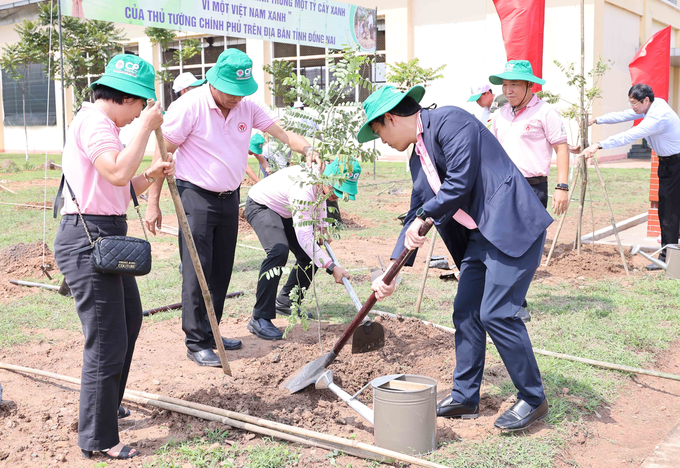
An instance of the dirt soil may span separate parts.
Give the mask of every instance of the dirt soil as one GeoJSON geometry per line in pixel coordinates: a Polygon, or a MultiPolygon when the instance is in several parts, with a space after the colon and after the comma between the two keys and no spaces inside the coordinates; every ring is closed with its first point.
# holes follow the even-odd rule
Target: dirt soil
{"type": "MultiPolygon", "coordinates": [[[[304,364],[320,356],[316,322],[305,333],[297,326],[285,341],[273,343],[257,339],[246,331],[246,319],[229,318],[220,326],[225,335],[243,340],[245,346],[241,350],[228,353],[234,377],[226,377],[219,370],[198,367],[185,357],[180,320],[144,325],[138,342],[128,388],[177,397],[373,444],[373,428],[328,391],[316,391],[312,387],[292,396],[281,386],[304,364]]],[[[57,462],[60,467],[92,466],[92,462],[83,462],[76,447],[77,432],[78,393],[72,385],[0,370],[5,400],[0,407],[0,436],[3,441],[0,453],[0,466],[41,466],[57,462]]],[[[455,364],[453,336],[414,319],[378,319],[386,329],[386,346],[377,352],[352,356],[348,346],[332,365],[336,383],[351,394],[374,378],[392,373],[412,373],[430,376],[438,380],[438,398],[444,398],[450,390],[450,375],[455,364]],[[437,357],[433,357],[432,349],[437,349],[437,357]]],[[[178,439],[200,436],[204,428],[220,426],[183,415],[130,405],[133,416],[120,422],[122,440],[141,449],[145,457],[171,438],[178,439]]],[[[38,330],[46,338],[37,345],[20,346],[0,352],[0,360],[79,378],[83,340],[78,332],[38,330]]],[[[482,399],[480,418],[473,422],[438,420],[439,439],[444,442],[481,437],[493,429],[493,420],[512,403],[488,396],[482,399]]],[[[344,327],[323,323],[321,333],[325,352],[329,351],[344,327]]],[[[508,379],[502,365],[490,359],[486,383],[508,379]]],[[[303,448],[303,466],[328,466],[328,460],[314,461],[312,450],[303,448]]],[[[235,429],[229,439],[248,444],[252,436],[235,429]]],[[[550,429],[540,422],[529,433],[534,434],[550,429]]],[[[359,399],[370,404],[370,390],[359,399]]],[[[145,459],[138,457],[132,465],[136,466],[145,459]]],[[[280,326],[285,322],[278,318],[275,323],[280,326]]]]}
{"type": "MultiPolygon", "coordinates": [[[[245,344],[241,350],[228,352],[234,377],[225,377],[219,370],[199,367],[187,360],[179,318],[159,323],[145,323],[138,342],[128,388],[191,400],[365,442],[373,443],[373,429],[329,391],[306,390],[292,396],[280,386],[306,363],[320,356],[316,322],[305,332],[297,326],[284,342],[269,342],[257,339],[246,330],[247,317],[234,317],[227,307],[221,328],[225,336],[240,338],[245,344]]],[[[0,406],[0,467],[41,466],[90,467],[104,458],[83,461],[76,446],[77,432],[78,394],[76,386],[0,370],[5,399],[0,406]]],[[[588,420],[571,438],[561,460],[575,460],[582,466],[598,468],[638,466],[680,418],[680,383],[644,377],[624,383],[623,396],[588,420]]],[[[393,373],[411,373],[431,376],[438,380],[438,399],[447,395],[455,362],[453,336],[413,319],[380,319],[386,330],[386,347],[376,352],[353,356],[347,347],[330,367],[334,372],[335,382],[351,395],[373,378],[393,373]]],[[[204,429],[222,426],[175,413],[130,405],[132,416],[120,422],[121,440],[140,449],[143,455],[130,462],[116,462],[116,466],[139,466],[158,448],[170,439],[184,439],[201,435],[204,429]]],[[[624,272],[616,247],[585,245],[581,257],[570,249],[576,226],[566,225],[549,267],[540,266],[535,282],[579,281],[589,278],[623,278],[624,272]]],[[[82,362],[83,335],[62,330],[26,330],[39,338],[39,343],[0,350],[0,361],[78,377],[82,362]]],[[[488,354],[479,418],[473,421],[437,420],[439,441],[482,440],[495,431],[493,421],[515,401],[487,395],[486,386],[509,380],[503,364],[488,354]]],[[[8,278],[39,279],[43,247],[36,243],[14,245],[0,251],[0,302],[33,293],[34,289],[8,284],[8,278]]],[[[379,267],[378,254],[388,262],[400,224],[394,220],[394,236],[369,239],[341,237],[332,244],[344,267],[354,269],[379,267]]],[[[680,341],[651,368],[679,374],[680,341]]],[[[323,449],[298,448],[302,454],[300,466],[318,467],[330,465],[323,449]]],[[[324,352],[328,352],[345,326],[322,323],[321,330],[324,352]]],[[[229,440],[244,445],[261,443],[261,437],[232,429],[229,440]]],[[[350,230],[359,231],[374,222],[343,212],[343,217],[350,230]]],[[[240,240],[258,246],[257,240],[248,223],[240,219],[240,240]]],[[[626,256],[633,276],[645,275],[643,258],[626,256]]],[[[421,276],[425,260],[425,247],[413,267],[401,274],[421,276]]],[[[553,430],[548,424],[539,421],[526,434],[529,438],[553,430]]],[[[347,456],[336,459],[339,465],[362,466],[362,462],[347,456]]],[[[408,210],[407,199],[389,206],[396,214],[408,210]]],[[[434,253],[452,260],[440,242],[434,253]]],[[[138,222],[130,222],[130,235],[140,235],[138,222]]],[[[353,272],[356,280],[369,280],[368,272],[353,272]]],[[[168,213],[163,222],[176,226],[175,216],[168,213]]],[[[549,230],[546,255],[553,235],[556,223],[549,230]]],[[[362,402],[370,403],[370,390],[360,396],[362,402]]],[[[55,264],[50,250],[45,263],[55,264]]],[[[276,319],[277,326],[285,326],[285,320],[276,319]]],[[[431,277],[443,272],[433,269],[431,277]]]]}
{"type": "MultiPolygon", "coordinates": [[[[35,292],[34,288],[16,285],[9,283],[10,279],[34,281],[38,280],[42,282],[47,279],[41,269],[43,262],[43,247],[41,242],[21,243],[11,245],[0,251],[0,304],[35,292]]],[[[52,274],[57,271],[53,255],[49,247],[45,244],[45,264],[49,273],[52,274]]]]}
{"type": "MultiPolygon", "coordinates": [[[[144,325],[136,348],[128,388],[181,398],[373,444],[373,428],[328,391],[319,391],[309,388],[293,396],[280,387],[305,364],[320,356],[315,322],[306,333],[298,325],[283,342],[269,342],[257,339],[246,331],[247,318],[226,318],[221,327],[224,335],[243,340],[243,349],[228,353],[234,377],[227,377],[216,369],[198,367],[186,358],[180,319],[144,325]]],[[[59,465],[67,467],[92,466],[103,458],[83,461],[76,446],[77,435],[78,392],[74,385],[0,370],[5,399],[0,406],[0,467],[59,465]]],[[[572,434],[567,450],[560,459],[575,459],[587,467],[638,466],[680,417],[680,407],[677,403],[680,383],[644,377],[625,384],[622,398],[611,406],[598,409],[598,416],[586,421],[579,432],[572,434]]],[[[379,319],[386,331],[386,346],[377,352],[354,355],[346,347],[331,366],[336,384],[351,394],[376,377],[394,373],[410,373],[430,376],[438,380],[438,400],[450,392],[450,377],[455,364],[453,336],[414,319],[379,319]]],[[[120,422],[121,440],[142,450],[142,455],[131,462],[117,462],[115,466],[138,466],[167,440],[200,437],[205,429],[223,426],[184,415],[126,403],[133,416],[120,422]]],[[[60,330],[35,330],[43,339],[37,344],[18,346],[0,351],[0,361],[79,378],[83,341],[82,334],[60,330]]],[[[488,355],[479,418],[473,421],[437,420],[440,442],[453,443],[463,440],[482,440],[495,431],[492,422],[515,401],[513,396],[506,400],[488,395],[487,386],[509,380],[503,364],[488,355]]],[[[301,466],[313,467],[329,466],[324,450],[301,447],[301,466]]],[[[325,352],[329,351],[344,326],[322,323],[321,334],[325,352]]],[[[677,373],[680,345],[676,346],[654,369],[677,373]]],[[[260,443],[260,438],[233,428],[228,439],[243,445],[260,443]]],[[[528,438],[554,430],[547,424],[539,421],[525,434],[528,438]]],[[[349,457],[340,457],[339,465],[368,466],[349,457]]],[[[358,398],[370,404],[370,390],[358,398]]],[[[275,323],[281,327],[286,323],[278,318],[275,323]]]]}

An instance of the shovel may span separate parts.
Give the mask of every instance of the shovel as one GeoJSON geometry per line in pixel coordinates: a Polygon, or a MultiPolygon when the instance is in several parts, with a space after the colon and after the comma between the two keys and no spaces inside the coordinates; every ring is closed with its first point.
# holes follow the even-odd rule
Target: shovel
{"type": "MultiPolygon", "coordinates": [[[[377,299],[374,291],[369,297],[355,317],[348,328],[336,343],[331,351],[304,366],[301,370],[283,386],[292,393],[299,392],[308,386],[314,384],[323,373],[328,365],[334,361],[351,336],[361,324],[363,320],[378,300],[377,299]]],[[[411,250],[404,248],[402,252],[386,273],[383,282],[390,284],[415,250],[411,250]]],[[[434,223],[429,219],[420,227],[419,236],[425,236],[434,223]]]]}
{"type": "MultiPolygon", "coordinates": [[[[353,334],[352,339],[352,354],[357,354],[369,352],[383,347],[385,343],[384,333],[384,329],[381,324],[372,322],[369,318],[364,318],[364,320],[353,334]]],[[[343,277],[342,281],[358,311],[361,311],[362,305],[352,286],[347,278],[343,277]]],[[[325,247],[331,259],[336,265],[340,266],[329,244],[324,242],[325,247]]]]}

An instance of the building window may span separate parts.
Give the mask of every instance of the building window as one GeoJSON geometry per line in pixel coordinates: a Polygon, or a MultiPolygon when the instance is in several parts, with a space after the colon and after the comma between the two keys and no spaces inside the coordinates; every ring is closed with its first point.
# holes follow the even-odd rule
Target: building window
{"type": "MultiPolygon", "coordinates": [[[[45,75],[43,65],[39,64],[33,64],[28,66],[27,74],[28,78],[25,94],[26,116],[26,125],[31,126],[56,126],[55,88],[54,82],[45,75]],[[49,91],[49,103],[48,100],[48,89],[49,91]]],[[[4,126],[24,126],[24,118],[22,90],[23,82],[13,80],[2,70],[2,98],[4,113],[4,126]]]]}
{"type": "MultiPolygon", "coordinates": [[[[192,72],[197,79],[201,79],[205,77],[205,73],[216,63],[219,56],[223,51],[229,48],[236,48],[246,53],[246,40],[243,38],[239,38],[224,36],[209,36],[193,38],[201,41],[201,49],[200,53],[190,58],[184,63],[177,64],[167,68],[173,80],[180,74],[186,72],[192,72]]],[[[174,62],[174,51],[181,50],[183,39],[171,42],[166,50],[162,51],[161,60],[162,63],[174,62]]],[[[177,98],[172,90],[172,80],[161,85],[161,94],[163,101],[162,103],[165,109],[177,98]]]]}
{"type": "MultiPolygon", "coordinates": [[[[295,73],[307,77],[312,83],[317,78],[317,84],[325,89],[335,78],[330,74],[326,63],[327,59],[336,60],[341,56],[340,51],[318,47],[274,42],[271,60],[285,60],[293,63],[295,73]]],[[[377,50],[375,54],[375,63],[371,65],[365,65],[362,69],[362,76],[378,85],[386,83],[386,61],[385,22],[384,18],[379,18],[377,24],[377,50]]],[[[349,101],[363,102],[370,94],[368,90],[358,87],[349,94],[349,101]]],[[[283,97],[277,96],[271,98],[277,107],[284,107],[283,97]]],[[[363,53],[363,55],[374,55],[369,53],[363,53]]]]}

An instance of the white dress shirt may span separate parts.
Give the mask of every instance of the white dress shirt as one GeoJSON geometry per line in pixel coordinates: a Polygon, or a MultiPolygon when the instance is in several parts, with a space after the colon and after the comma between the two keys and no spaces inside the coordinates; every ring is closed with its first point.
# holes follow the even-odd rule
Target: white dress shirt
{"type": "Polygon", "coordinates": [[[483,107],[481,112],[478,118],[485,126],[487,125],[491,117],[490,107],[483,107]]]}
{"type": "Polygon", "coordinates": [[[680,119],[666,101],[660,98],[655,98],[646,114],[636,114],[631,108],[625,111],[609,113],[597,118],[597,124],[611,124],[634,120],[643,119],[639,125],[621,133],[617,134],[599,142],[603,149],[613,148],[625,145],[645,137],[659,157],[671,156],[680,153],[680,119]]]}

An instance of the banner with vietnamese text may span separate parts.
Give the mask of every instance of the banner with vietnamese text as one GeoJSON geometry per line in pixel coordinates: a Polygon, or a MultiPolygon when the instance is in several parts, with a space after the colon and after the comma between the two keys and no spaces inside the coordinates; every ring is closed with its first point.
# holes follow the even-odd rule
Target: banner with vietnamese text
{"type": "Polygon", "coordinates": [[[275,42],[291,43],[336,49],[349,46],[366,51],[374,51],[376,47],[377,31],[377,10],[370,9],[332,0],[313,1],[309,0],[242,0],[238,1],[222,0],[60,0],[62,14],[83,18],[164,28],[179,31],[190,31],[208,34],[260,39],[275,42]]]}

